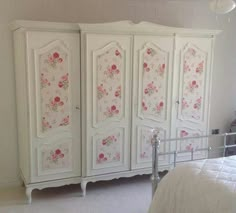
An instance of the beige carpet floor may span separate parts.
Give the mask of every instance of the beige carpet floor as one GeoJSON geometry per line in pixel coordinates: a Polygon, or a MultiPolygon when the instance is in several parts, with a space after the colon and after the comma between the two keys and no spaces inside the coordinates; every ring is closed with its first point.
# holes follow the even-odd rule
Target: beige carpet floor
{"type": "Polygon", "coordinates": [[[26,204],[26,198],[24,192],[24,188],[22,187],[7,189],[0,189],[0,213],[147,213],[151,200],[151,185],[150,176],[139,176],[132,178],[125,178],[116,180],[93,183],[89,183],[87,186],[87,193],[86,197],[81,197],[80,185],[73,185],[55,188],[51,188],[42,190],[33,190],[33,200],[31,205],[26,204]]]}

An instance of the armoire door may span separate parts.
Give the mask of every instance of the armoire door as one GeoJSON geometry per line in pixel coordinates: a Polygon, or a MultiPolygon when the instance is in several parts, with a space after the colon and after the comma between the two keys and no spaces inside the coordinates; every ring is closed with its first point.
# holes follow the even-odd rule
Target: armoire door
{"type": "Polygon", "coordinates": [[[43,32],[30,31],[25,34],[27,50],[27,75],[29,103],[30,132],[31,142],[30,146],[31,150],[31,182],[36,182],[64,178],[79,176],[81,175],[80,134],[80,111],[78,110],[80,106],[80,51],[79,53],[80,45],[79,34],[71,33],[43,32]]]}
{"type": "MultiPolygon", "coordinates": [[[[197,38],[185,37],[177,37],[176,42],[176,47],[174,80],[175,84],[173,94],[173,103],[172,138],[181,137],[191,137],[208,134],[209,109],[211,78],[211,70],[213,41],[212,38],[203,38],[195,37],[197,38]]],[[[180,151],[190,151],[200,148],[204,148],[208,147],[206,139],[194,139],[190,140],[173,142],[172,147],[180,151]]],[[[191,153],[178,154],[178,161],[190,159],[191,153]]],[[[205,157],[208,152],[197,152],[194,156],[195,159],[205,157]]]]}
{"type": "Polygon", "coordinates": [[[130,169],[130,107],[131,71],[131,58],[132,36],[126,35],[98,34],[87,33],[84,36],[85,47],[83,72],[85,85],[83,95],[84,99],[84,108],[86,108],[86,113],[83,118],[86,135],[83,141],[84,145],[83,158],[86,161],[84,171],[85,175],[89,176],[121,171],[126,171],[130,169]]]}
{"type": "MultiPolygon", "coordinates": [[[[152,129],[158,129],[160,138],[168,138],[170,135],[171,104],[172,82],[173,56],[173,49],[174,39],[170,36],[140,36],[134,36],[133,82],[132,105],[132,169],[145,168],[151,168],[152,164],[152,149],[151,138],[153,134],[152,129]]],[[[169,161],[169,156],[162,156],[160,159],[160,165],[167,165],[169,161]]],[[[167,143],[163,143],[161,146],[161,151],[168,151],[169,147],[167,143]]]]}

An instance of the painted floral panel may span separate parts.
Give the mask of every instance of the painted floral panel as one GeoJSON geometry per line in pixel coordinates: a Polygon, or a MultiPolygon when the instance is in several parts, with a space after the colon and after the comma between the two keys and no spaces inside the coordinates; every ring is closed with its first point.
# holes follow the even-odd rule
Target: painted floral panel
{"type": "Polygon", "coordinates": [[[158,48],[151,44],[150,47],[145,47],[143,51],[141,51],[140,58],[142,62],[142,74],[141,78],[142,82],[142,105],[141,111],[144,116],[147,115],[155,116],[158,119],[164,120],[166,115],[167,85],[167,75],[168,77],[167,68],[167,64],[168,56],[166,52],[158,48]]]}
{"type": "Polygon", "coordinates": [[[40,103],[41,107],[41,111],[42,133],[46,132],[49,130],[57,128],[61,126],[66,126],[70,124],[70,116],[69,109],[70,111],[69,101],[70,97],[69,88],[70,85],[68,67],[68,54],[58,46],[44,53],[39,56],[40,86],[40,93],[41,101],[40,103]]]}
{"type": "Polygon", "coordinates": [[[181,115],[184,119],[195,120],[201,120],[203,115],[203,101],[205,85],[206,62],[206,54],[196,47],[192,45],[188,45],[187,49],[184,52],[183,56],[182,79],[183,77],[182,96],[181,115]]]}
{"type": "Polygon", "coordinates": [[[120,131],[117,131],[104,137],[100,137],[100,138],[96,140],[96,164],[104,164],[116,162],[120,162],[121,158],[122,142],[123,137],[120,131]]]}
{"type": "Polygon", "coordinates": [[[96,60],[97,64],[96,65],[96,70],[93,71],[96,73],[96,91],[97,95],[96,120],[97,123],[104,121],[107,119],[117,117],[119,118],[122,114],[123,91],[122,84],[123,86],[122,80],[125,74],[123,73],[125,72],[124,67],[125,63],[124,59],[125,59],[123,50],[120,49],[118,45],[114,45],[114,46],[104,51],[97,55],[96,60]]]}
{"type": "Polygon", "coordinates": [[[57,169],[67,169],[71,167],[71,159],[70,161],[71,152],[70,148],[68,144],[59,144],[61,145],[50,146],[52,147],[48,146],[43,147],[41,151],[40,150],[41,158],[41,166],[42,171],[45,171],[57,169]]]}
{"type": "MultiPolygon", "coordinates": [[[[151,161],[152,159],[152,142],[153,132],[151,128],[148,128],[144,127],[139,129],[139,142],[140,150],[139,159],[141,159],[141,161],[151,161]]],[[[165,133],[164,131],[159,129],[158,132],[159,137],[163,139],[164,137],[165,139],[165,133]]],[[[164,147],[161,145],[160,149],[163,150],[164,147]]]]}
{"type": "MultiPolygon", "coordinates": [[[[195,150],[201,148],[202,148],[202,139],[190,139],[188,140],[184,140],[180,142],[179,146],[179,150],[182,151],[190,151],[195,150]]],[[[189,137],[196,137],[202,135],[200,131],[198,131],[190,130],[185,128],[183,129],[179,129],[178,132],[178,137],[182,138],[189,137]]]]}

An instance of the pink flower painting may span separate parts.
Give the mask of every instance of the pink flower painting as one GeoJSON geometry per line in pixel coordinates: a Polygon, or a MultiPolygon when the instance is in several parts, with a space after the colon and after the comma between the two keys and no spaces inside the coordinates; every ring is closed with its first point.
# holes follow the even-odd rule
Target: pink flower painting
{"type": "Polygon", "coordinates": [[[58,87],[61,88],[62,88],[66,90],[69,86],[69,82],[68,78],[69,74],[67,73],[64,75],[63,75],[58,83],[58,87]]]}
{"type": "Polygon", "coordinates": [[[116,96],[114,97],[121,98],[121,86],[118,86],[116,90],[114,95],[116,96]]]}
{"type": "Polygon", "coordinates": [[[118,140],[117,139],[113,134],[112,136],[108,136],[108,137],[102,140],[102,145],[105,146],[109,146],[118,140]]]}
{"type": "Polygon", "coordinates": [[[100,164],[107,161],[108,160],[106,156],[105,157],[104,153],[99,153],[98,157],[97,158],[97,163],[100,164]]]}
{"type": "Polygon", "coordinates": [[[156,86],[155,86],[153,81],[149,83],[148,83],[145,89],[144,90],[144,94],[150,96],[153,94],[158,92],[158,90],[156,86]]]}
{"type": "Polygon", "coordinates": [[[120,70],[118,68],[116,64],[111,64],[113,65],[109,66],[105,72],[105,76],[106,75],[111,79],[113,79],[115,75],[119,75],[120,74],[120,70]]]}
{"type": "Polygon", "coordinates": [[[188,64],[187,63],[186,59],[184,62],[184,72],[187,73],[185,72],[190,72],[191,70],[188,64]]]}
{"type": "Polygon", "coordinates": [[[119,109],[116,109],[118,108],[114,105],[110,106],[112,107],[107,107],[107,110],[104,114],[108,117],[112,117],[119,114],[119,109]]]}
{"type": "Polygon", "coordinates": [[[150,72],[150,68],[146,62],[143,63],[143,68],[145,72],[150,72]]]}
{"type": "Polygon", "coordinates": [[[199,63],[196,69],[196,73],[201,74],[203,72],[204,62],[205,61],[203,61],[199,63]]]}
{"type": "Polygon", "coordinates": [[[202,97],[198,98],[193,106],[194,109],[196,110],[200,110],[201,109],[202,97]]]}
{"type": "Polygon", "coordinates": [[[190,81],[188,85],[188,88],[186,88],[190,91],[189,92],[193,93],[195,89],[199,88],[199,86],[196,80],[192,80],[194,81],[190,81]]]}
{"type": "Polygon", "coordinates": [[[186,131],[184,130],[181,130],[180,135],[181,138],[186,137],[190,134],[186,131]]]}
{"type": "Polygon", "coordinates": [[[58,111],[58,107],[60,107],[64,105],[64,103],[59,96],[57,96],[53,98],[50,98],[50,104],[48,104],[48,108],[49,107],[51,111],[57,112],[58,111]]]}
{"type": "Polygon", "coordinates": [[[157,104],[156,105],[155,112],[159,114],[162,112],[164,106],[164,102],[162,101],[161,101],[157,104]]]}
{"type": "Polygon", "coordinates": [[[121,57],[121,54],[119,50],[117,48],[115,51],[115,56],[116,56],[119,57],[117,56],[121,57]]]}
{"type": "Polygon", "coordinates": [[[99,84],[101,85],[97,86],[97,96],[98,100],[102,99],[103,97],[108,95],[108,93],[106,89],[105,89],[103,84],[99,84]]]}
{"type": "Polygon", "coordinates": [[[184,97],[182,100],[182,110],[184,110],[190,107],[189,106],[189,105],[186,99],[184,97]]]}
{"type": "Polygon", "coordinates": [[[45,117],[43,117],[42,120],[42,128],[43,132],[47,131],[47,130],[52,128],[52,127],[48,121],[47,121],[45,117]]]}
{"type": "Polygon", "coordinates": [[[40,78],[41,84],[41,88],[46,88],[46,87],[51,85],[50,81],[44,76],[44,73],[41,73],[41,80],[40,78]]]}
{"type": "Polygon", "coordinates": [[[64,157],[64,155],[60,149],[56,149],[55,151],[51,151],[50,154],[50,156],[48,160],[49,160],[54,163],[58,163],[59,159],[63,159],[64,157]]]}
{"type": "Polygon", "coordinates": [[[163,76],[165,72],[166,65],[164,64],[160,64],[158,67],[157,72],[159,76],[163,77],[163,76]]]}
{"type": "Polygon", "coordinates": [[[148,106],[147,108],[145,101],[142,101],[142,107],[143,111],[147,111],[148,110],[148,106]]]}
{"type": "Polygon", "coordinates": [[[61,126],[65,126],[69,125],[69,115],[65,117],[64,117],[61,122],[60,125],[61,126]]]}
{"type": "Polygon", "coordinates": [[[58,66],[56,65],[59,64],[63,62],[63,58],[61,58],[59,53],[58,52],[54,52],[54,53],[48,55],[48,58],[46,62],[47,63],[51,66],[54,67],[58,66]]]}

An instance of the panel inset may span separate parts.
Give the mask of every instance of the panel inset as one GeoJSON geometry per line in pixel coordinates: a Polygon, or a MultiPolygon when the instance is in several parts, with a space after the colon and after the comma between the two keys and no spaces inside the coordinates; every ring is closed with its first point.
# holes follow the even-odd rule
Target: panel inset
{"type": "Polygon", "coordinates": [[[72,170],[72,159],[71,144],[69,141],[68,143],[54,144],[53,145],[47,144],[41,146],[38,150],[38,171],[39,175],[44,175],[67,171],[67,172],[72,170]]]}
{"type": "Polygon", "coordinates": [[[119,120],[123,116],[124,106],[124,92],[125,60],[125,52],[118,43],[112,42],[107,45],[101,49],[94,51],[93,56],[94,57],[93,62],[94,90],[94,110],[93,114],[94,118],[94,124],[95,126],[104,121],[111,119],[119,120]]]}
{"type": "MultiPolygon", "coordinates": [[[[201,138],[198,138],[194,139],[189,139],[178,141],[176,143],[177,151],[189,151],[189,153],[187,153],[179,154],[179,157],[183,157],[188,158],[190,159],[191,153],[191,151],[195,151],[197,149],[206,148],[207,146],[207,144],[206,139],[201,138]]],[[[188,128],[178,128],[177,131],[177,137],[180,138],[197,137],[203,135],[203,134],[200,130],[196,130],[188,128]]],[[[204,152],[196,152],[194,155],[194,159],[199,158],[205,156],[206,156],[206,152],[202,151],[204,152]]]]}
{"type": "Polygon", "coordinates": [[[70,77],[69,70],[70,72],[68,57],[69,57],[69,53],[63,43],[59,41],[55,41],[44,47],[35,51],[35,73],[37,86],[36,91],[37,102],[37,106],[39,106],[37,114],[38,116],[38,134],[40,135],[46,133],[51,130],[56,129],[63,126],[70,126],[70,98],[70,77]]]}
{"type": "Polygon", "coordinates": [[[102,167],[107,167],[115,165],[121,165],[121,162],[124,162],[123,155],[124,149],[123,151],[124,143],[124,134],[122,129],[120,128],[119,128],[113,131],[112,130],[109,134],[101,135],[97,135],[94,137],[93,144],[94,150],[93,152],[94,164],[95,169],[97,166],[102,167]]]}
{"type": "Polygon", "coordinates": [[[139,57],[140,64],[139,79],[141,92],[140,97],[142,97],[139,104],[139,111],[140,117],[147,118],[158,121],[165,121],[167,112],[167,87],[168,69],[167,64],[168,66],[168,52],[161,49],[152,43],[148,43],[140,52],[139,57]]]}
{"type": "Polygon", "coordinates": [[[181,105],[179,109],[179,119],[189,120],[193,122],[199,123],[199,122],[204,120],[204,114],[205,88],[206,83],[205,79],[207,59],[207,53],[201,50],[192,44],[188,44],[183,51],[181,55],[181,67],[180,74],[181,72],[180,89],[180,95],[181,105]]]}

